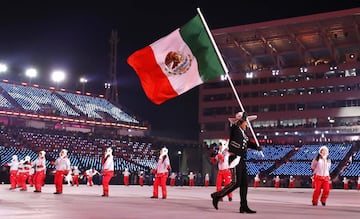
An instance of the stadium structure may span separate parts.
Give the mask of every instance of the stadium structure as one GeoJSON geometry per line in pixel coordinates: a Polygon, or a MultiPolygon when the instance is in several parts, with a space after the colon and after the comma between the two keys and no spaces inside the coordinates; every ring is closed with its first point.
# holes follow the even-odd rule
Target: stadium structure
{"type": "MultiPolygon", "coordinates": [[[[258,119],[251,123],[260,142],[267,143],[335,142],[352,141],[359,141],[360,125],[360,64],[359,60],[360,52],[360,8],[345,10],[245,25],[212,30],[212,35],[229,70],[229,74],[243,106],[248,113],[258,115],[258,119]]],[[[227,138],[229,126],[226,118],[235,116],[237,111],[242,111],[232,89],[225,77],[200,86],[199,105],[200,141],[211,141],[218,138],[227,138]]]]}

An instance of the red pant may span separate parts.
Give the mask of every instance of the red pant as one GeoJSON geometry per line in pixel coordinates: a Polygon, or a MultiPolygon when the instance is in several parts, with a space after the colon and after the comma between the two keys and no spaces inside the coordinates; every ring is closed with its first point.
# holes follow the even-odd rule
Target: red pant
{"type": "Polygon", "coordinates": [[[314,182],[315,186],[315,188],[313,194],[312,203],[316,205],[317,205],[318,201],[321,191],[322,189],[322,194],[320,200],[322,203],[326,203],[327,197],[328,199],[330,189],[329,186],[329,177],[327,176],[315,176],[314,182]]]}
{"type": "Polygon", "coordinates": [[[259,185],[259,181],[254,181],[254,188],[258,187],[259,185]]]}
{"type": "Polygon", "coordinates": [[[205,180],[205,187],[208,187],[209,185],[209,180],[205,180]]]}
{"type": "Polygon", "coordinates": [[[19,180],[20,180],[19,185],[20,185],[22,190],[27,190],[27,184],[26,186],[27,181],[26,183],[28,176],[29,178],[29,173],[25,172],[23,172],[18,175],[20,175],[19,180]]]}
{"type": "Polygon", "coordinates": [[[125,186],[129,185],[129,176],[124,176],[124,185],[127,185],[125,186]]]}
{"type": "Polygon", "coordinates": [[[139,185],[142,186],[143,186],[144,180],[143,182],[143,177],[140,177],[139,180],[139,185]]]}
{"type": "Polygon", "coordinates": [[[57,170],[55,174],[54,181],[55,186],[57,194],[58,193],[62,193],[63,189],[63,185],[64,173],[66,171],[58,170],[57,170]]]}
{"type": "Polygon", "coordinates": [[[92,177],[93,178],[92,176],[88,176],[88,185],[91,186],[93,185],[92,177]]]}
{"type": "MultiPolygon", "coordinates": [[[[224,182],[224,186],[228,186],[226,185],[230,184],[232,176],[231,173],[230,169],[227,169],[223,170],[219,170],[217,175],[216,184],[216,191],[220,191],[222,189],[222,185],[224,182]]],[[[230,198],[232,198],[232,193],[229,193],[228,196],[230,198]]]]}
{"type": "Polygon", "coordinates": [[[175,179],[170,179],[170,186],[175,186],[175,179]]]}
{"type": "Polygon", "coordinates": [[[275,188],[279,188],[280,186],[280,182],[275,182],[275,188]]]}
{"type": "Polygon", "coordinates": [[[15,170],[11,170],[10,173],[10,182],[11,186],[10,189],[14,189],[16,188],[17,180],[17,172],[19,171],[15,170]]]}
{"type": "Polygon", "coordinates": [[[189,186],[194,186],[194,179],[190,179],[189,182],[189,186]]]}
{"type": "Polygon", "coordinates": [[[79,175],[74,175],[73,178],[72,185],[73,185],[77,184],[75,185],[79,186],[79,175]]]}
{"type": "Polygon", "coordinates": [[[168,177],[168,173],[157,173],[155,177],[155,180],[153,186],[153,195],[154,197],[158,197],[158,186],[160,185],[162,189],[162,198],[164,198],[164,200],[167,196],[166,182],[168,177]]]}
{"type": "Polygon", "coordinates": [[[41,191],[41,189],[44,183],[45,177],[45,172],[44,170],[42,171],[37,171],[34,175],[33,182],[34,180],[35,190],[37,191],[41,191]]]}
{"type": "Polygon", "coordinates": [[[103,184],[103,195],[108,196],[109,194],[109,185],[110,181],[114,174],[114,171],[112,171],[104,170],[103,173],[102,186],[103,184]]]}
{"type": "Polygon", "coordinates": [[[289,188],[294,188],[294,182],[289,182],[289,188]]]}

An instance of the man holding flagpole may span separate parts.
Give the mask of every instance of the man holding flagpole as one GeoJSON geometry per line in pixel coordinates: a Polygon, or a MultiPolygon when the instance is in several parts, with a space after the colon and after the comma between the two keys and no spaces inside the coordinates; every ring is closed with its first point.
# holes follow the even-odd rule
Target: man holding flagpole
{"type": "Polygon", "coordinates": [[[235,171],[232,171],[232,182],[219,191],[215,192],[211,194],[212,200],[213,205],[215,209],[218,209],[218,203],[220,199],[233,191],[239,187],[240,189],[240,213],[257,213],[248,207],[247,199],[248,185],[248,178],[246,162],[246,154],[248,148],[255,149],[261,151],[262,147],[251,141],[250,141],[245,132],[248,126],[249,122],[257,118],[256,115],[249,116],[244,112],[238,112],[235,116],[235,118],[228,118],[231,124],[230,131],[229,146],[230,158],[229,156],[230,167],[235,166],[235,171]],[[236,159],[238,163],[233,164],[236,159]]]}

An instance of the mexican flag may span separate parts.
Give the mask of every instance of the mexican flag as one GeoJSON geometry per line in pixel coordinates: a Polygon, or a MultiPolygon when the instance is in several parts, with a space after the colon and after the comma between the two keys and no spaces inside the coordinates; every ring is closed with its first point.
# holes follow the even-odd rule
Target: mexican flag
{"type": "Polygon", "coordinates": [[[180,95],[201,84],[209,80],[217,77],[225,73],[218,56],[203,23],[198,14],[187,23],[166,36],[160,39],[148,46],[135,52],[128,57],[127,62],[136,72],[139,78],[144,91],[148,98],[155,104],[160,104],[170,99],[180,95]]]}

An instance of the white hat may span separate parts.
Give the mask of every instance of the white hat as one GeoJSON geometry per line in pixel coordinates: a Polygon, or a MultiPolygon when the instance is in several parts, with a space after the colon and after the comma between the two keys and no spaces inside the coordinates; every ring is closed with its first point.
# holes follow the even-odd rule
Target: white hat
{"type": "Polygon", "coordinates": [[[30,162],[31,157],[27,155],[25,158],[25,162],[26,161],[30,162]]]}
{"type": "Polygon", "coordinates": [[[45,151],[41,151],[38,153],[42,155],[40,156],[45,156],[46,152],[45,151]]]}
{"type": "Polygon", "coordinates": [[[167,155],[168,153],[168,149],[165,147],[163,147],[160,151],[160,155],[167,155]]]}
{"type": "Polygon", "coordinates": [[[112,154],[113,151],[112,148],[108,147],[110,148],[107,148],[105,153],[105,157],[112,154]]]}
{"type": "Polygon", "coordinates": [[[228,119],[231,124],[235,124],[239,121],[241,120],[245,121],[247,119],[249,121],[251,121],[257,119],[257,115],[244,116],[246,117],[244,118],[243,119],[244,113],[245,112],[240,112],[236,113],[236,114],[234,118],[228,118],[228,119]]]}
{"type": "Polygon", "coordinates": [[[321,146],[319,150],[319,152],[320,154],[322,150],[325,149],[327,154],[329,154],[329,149],[324,145],[325,146],[321,146]]]}
{"type": "Polygon", "coordinates": [[[12,158],[12,160],[18,160],[18,159],[17,155],[13,155],[12,158]]]}

